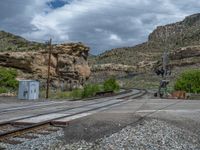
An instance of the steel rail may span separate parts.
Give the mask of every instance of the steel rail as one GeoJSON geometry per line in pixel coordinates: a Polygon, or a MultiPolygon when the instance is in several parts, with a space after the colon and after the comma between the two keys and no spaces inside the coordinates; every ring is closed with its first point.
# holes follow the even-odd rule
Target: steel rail
{"type": "MultiPolygon", "coordinates": [[[[6,108],[0,111],[0,114],[4,114],[9,112],[13,112],[14,110],[14,112],[28,109],[29,110],[33,110],[37,108],[44,108],[48,106],[53,106],[51,107],[55,106],[59,106],[61,104],[55,103],[57,104],[49,104],[40,106],[38,105],[32,106],[32,107],[27,105],[23,106],[15,107],[6,108]],[[27,106],[29,107],[26,107],[27,106]]],[[[109,97],[117,96],[129,93],[131,92],[131,90],[127,90],[125,91],[111,95],[107,96],[99,96],[83,99],[76,99],[76,101],[80,100],[84,101],[89,100],[87,101],[92,100],[98,99],[96,100],[103,98],[108,98],[106,97],[110,98],[109,97]]],[[[73,100],[68,100],[71,101],[75,101],[73,100]]],[[[64,102],[63,104],[65,104],[64,102]]]]}
{"type": "MultiPolygon", "coordinates": [[[[99,110],[99,109],[111,106],[125,102],[123,101],[118,101],[114,103],[113,103],[103,106],[96,107],[91,109],[87,110],[72,114],[69,114],[65,116],[55,118],[45,121],[35,124],[28,126],[18,129],[17,129],[3,133],[0,134],[0,140],[5,139],[7,137],[8,137],[21,133],[19,134],[23,134],[25,132],[36,129],[42,127],[40,126],[51,125],[52,123],[52,121],[64,118],[73,116],[78,115],[84,113],[90,112],[92,111],[99,110]]],[[[141,92],[131,95],[136,95],[136,98],[143,96],[146,92],[139,91],[141,92]]]]}
{"type": "MultiPolygon", "coordinates": [[[[10,124],[12,122],[18,121],[20,120],[27,119],[35,117],[37,117],[49,114],[57,113],[71,110],[75,109],[89,106],[97,104],[99,104],[109,101],[110,99],[108,100],[101,101],[99,102],[95,102],[88,104],[83,105],[70,108],[58,109],[60,110],[45,112],[46,113],[41,113],[36,115],[32,115],[27,117],[23,117],[11,120],[10,120],[3,122],[0,123],[0,126],[4,126],[10,124]]],[[[130,91],[130,94],[132,90],[129,90],[129,91],[118,93],[115,95],[115,97],[123,94],[124,96],[124,94],[128,94],[130,91]]],[[[135,95],[135,93],[130,95],[129,96],[135,95]]]]}

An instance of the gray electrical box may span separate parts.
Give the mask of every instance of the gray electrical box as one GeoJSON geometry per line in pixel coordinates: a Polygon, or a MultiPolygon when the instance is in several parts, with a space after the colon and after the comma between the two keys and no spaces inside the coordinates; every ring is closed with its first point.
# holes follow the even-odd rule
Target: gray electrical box
{"type": "Polygon", "coordinates": [[[18,99],[27,100],[35,100],[39,98],[39,82],[34,80],[20,80],[19,83],[18,98],[18,99]]]}

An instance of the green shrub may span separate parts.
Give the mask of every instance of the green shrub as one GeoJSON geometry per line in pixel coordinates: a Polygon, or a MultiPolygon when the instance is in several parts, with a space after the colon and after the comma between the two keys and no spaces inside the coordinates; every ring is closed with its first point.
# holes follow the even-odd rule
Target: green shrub
{"type": "Polygon", "coordinates": [[[18,72],[14,69],[0,68],[0,87],[4,87],[12,90],[16,90],[18,87],[18,81],[16,79],[17,73],[18,72]]]}
{"type": "MultiPolygon", "coordinates": [[[[50,97],[59,99],[59,98],[63,99],[67,98],[68,99],[73,99],[86,98],[95,96],[97,92],[102,92],[106,90],[104,89],[108,89],[108,91],[113,89],[115,91],[119,90],[119,86],[116,81],[115,79],[110,79],[106,81],[105,81],[104,85],[98,84],[88,84],[83,87],[83,89],[75,89],[71,91],[57,91],[52,94],[50,94],[50,97]],[[106,87],[108,88],[105,88],[106,87]]],[[[44,97],[46,92],[45,92],[44,90],[42,95],[43,95],[44,97]]]]}
{"type": "Polygon", "coordinates": [[[8,89],[4,87],[0,87],[0,94],[3,93],[7,93],[8,91],[8,89]]]}
{"type": "Polygon", "coordinates": [[[56,91],[58,92],[53,93],[55,94],[50,94],[50,97],[57,99],[61,99],[70,98],[70,93],[68,92],[56,91]]]}
{"type": "Polygon", "coordinates": [[[7,50],[10,51],[12,50],[12,47],[8,47],[7,50]]]}
{"type": "Polygon", "coordinates": [[[104,89],[104,91],[119,91],[120,87],[115,78],[114,79],[113,77],[105,81],[103,85],[104,89]]]}
{"type": "Polygon", "coordinates": [[[89,85],[85,85],[83,90],[82,97],[83,98],[95,96],[97,92],[100,92],[101,90],[100,86],[97,84],[87,84],[89,85]]]}
{"type": "Polygon", "coordinates": [[[74,90],[70,92],[70,98],[82,98],[83,92],[83,90],[81,89],[74,89],[74,90]]]}
{"type": "Polygon", "coordinates": [[[190,70],[186,71],[180,75],[180,76],[177,80],[174,87],[175,90],[183,90],[187,92],[194,93],[200,93],[200,70],[190,70]]]}
{"type": "Polygon", "coordinates": [[[73,99],[86,98],[90,97],[95,96],[97,92],[101,91],[100,85],[96,84],[87,84],[89,85],[85,85],[83,89],[75,89],[71,91],[67,91],[65,92],[61,91],[57,92],[53,95],[56,95],[52,97],[54,98],[63,98],[61,99],[66,98],[73,99]]]}

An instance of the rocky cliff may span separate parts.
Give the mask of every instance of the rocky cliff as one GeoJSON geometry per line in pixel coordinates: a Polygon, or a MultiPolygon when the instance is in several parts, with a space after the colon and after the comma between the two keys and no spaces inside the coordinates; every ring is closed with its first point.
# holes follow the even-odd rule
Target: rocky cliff
{"type": "Polygon", "coordinates": [[[196,45],[198,46],[190,46],[184,47],[177,49],[176,50],[176,51],[171,52],[169,56],[170,60],[171,60],[169,64],[172,68],[175,67],[185,67],[189,66],[194,65],[200,68],[200,45],[196,45]]]}
{"type": "Polygon", "coordinates": [[[0,31],[0,52],[7,51],[32,51],[36,50],[36,51],[40,49],[44,49],[45,48],[45,44],[43,43],[41,43],[29,41],[19,36],[17,36],[13,34],[3,31],[0,31]]]}
{"type": "Polygon", "coordinates": [[[149,35],[149,41],[147,42],[151,43],[152,42],[157,44],[162,45],[162,47],[172,48],[173,49],[185,46],[194,45],[199,45],[200,43],[200,14],[195,14],[185,18],[183,21],[172,24],[171,24],[164,26],[160,26],[149,35]]]}
{"type": "MultiPolygon", "coordinates": [[[[69,89],[79,87],[89,78],[90,74],[90,69],[87,62],[87,58],[89,50],[89,48],[80,43],[69,43],[71,44],[66,44],[54,45],[52,49],[50,74],[51,80],[51,85],[54,87],[61,87],[65,89],[69,89]]],[[[8,52],[10,51],[0,53],[0,66],[16,68],[20,72],[18,78],[21,79],[33,79],[40,80],[44,87],[46,82],[47,76],[48,64],[49,56],[48,51],[44,50],[40,50],[38,51],[16,52],[8,52]]]]}

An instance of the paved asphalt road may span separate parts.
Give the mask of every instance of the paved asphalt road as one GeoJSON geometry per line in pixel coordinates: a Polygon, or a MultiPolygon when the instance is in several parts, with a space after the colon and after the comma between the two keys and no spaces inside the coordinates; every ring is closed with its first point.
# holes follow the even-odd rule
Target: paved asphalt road
{"type": "MultiPolygon", "coordinates": [[[[145,96],[141,99],[133,100],[133,101],[122,105],[116,106],[105,111],[101,112],[103,116],[103,113],[111,113],[113,114],[118,113],[116,114],[123,113],[132,113],[142,116],[142,115],[146,115],[150,113],[154,113],[150,115],[147,116],[150,117],[154,117],[167,119],[176,120],[188,120],[198,122],[200,123],[200,100],[181,100],[159,99],[153,99],[148,97],[150,96],[145,96]]],[[[55,102],[59,105],[56,107],[50,108],[52,107],[34,109],[34,110],[25,110],[15,113],[11,112],[7,114],[1,114],[0,119],[1,120],[7,119],[7,115],[14,117],[16,117],[21,115],[23,116],[25,112],[27,114],[25,115],[32,114],[36,114],[40,112],[45,112],[48,108],[48,110],[61,108],[63,107],[68,108],[78,106],[85,104],[92,103],[92,101],[84,102],[79,101],[77,102],[66,102],[64,107],[63,102],[55,102]]],[[[13,104],[11,100],[7,101],[7,103],[4,99],[3,103],[1,100],[0,111],[4,108],[14,107],[16,105],[17,107],[21,104],[22,107],[22,102],[25,107],[27,106],[27,105],[31,107],[33,105],[46,105],[54,103],[54,102],[32,102],[27,102],[27,103],[15,100],[13,104]]]]}
{"type": "Polygon", "coordinates": [[[116,106],[107,110],[76,120],[72,121],[70,125],[65,129],[65,138],[66,142],[76,142],[83,139],[87,141],[93,141],[96,139],[104,137],[105,135],[109,135],[118,131],[122,129],[128,125],[137,122],[140,117],[145,116],[144,120],[151,119],[156,119],[165,121],[173,124],[178,127],[188,130],[195,133],[199,135],[200,131],[199,126],[200,128],[200,100],[181,100],[159,99],[153,99],[148,96],[144,96],[142,99],[132,100],[134,101],[118,106],[116,106]]]}
{"type": "MultiPolygon", "coordinates": [[[[94,141],[97,139],[112,135],[112,134],[117,132],[124,128],[128,125],[134,125],[135,122],[137,122],[136,126],[139,125],[142,130],[143,123],[138,121],[139,118],[144,117],[144,120],[151,120],[151,118],[155,118],[159,120],[162,120],[170,124],[172,123],[174,125],[169,126],[171,130],[175,127],[186,129],[185,131],[190,131],[190,135],[200,135],[200,100],[182,100],[160,99],[155,99],[148,95],[146,95],[139,99],[134,99],[122,105],[116,105],[108,109],[76,120],[70,121],[69,125],[64,129],[65,141],[66,143],[77,142],[84,139],[86,141],[94,141]]],[[[18,116],[23,115],[37,114],[39,112],[45,112],[48,108],[53,110],[64,107],[68,108],[81,105],[88,103],[92,103],[92,101],[84,102],[80,101],[78,102],[66,102],[65,105],[61,103],[56,107],[38,108],[35,110],[17,111],[16,113],[15,111],[5,114],[1,114],[0,121],[4,120],[4,119],[18,116]]],[[[4,99],[2,102],[0,99],[0,110],[10,107],[19,106],[18,100],[13,103],[10,101],[8,102],[4,99]]],[[[33,102],[27,103],[21,102],[21,104],[25,105],[31,105],[50,104],[55,102],[33,102]]],[[[141,132],[147,132],[141,130],[140,132],[142,136],[144,134],[141,132]]],[[[149,127],[148,131],[155,127],[151,127],[147,126],[149,127]]],[[[184,136],[188,137],[188,132],[184,132],[187,134],[184,136]]],[[[155,125],[159,125],[159,121],[155,125]]],[[[163,126],[160,127],[161,132],[163,126]]],[[[142,138],[147,138],[146,136],[142,138]]]]}
{"type": "Polygon", "coordinates": [[[155,117],[167,119],[181,120],[188,119],[192,121],[195,121],[200,123],[200,100],[181,100],[161,99],[150,99],[143,97],[145,98],[141,99],[135,100],[122,106],[116,107],[106,111],[108,112],[106,113],[135,113],[135,114],[143,116],[144,115],[148,115],[148,117],[155,117]],[[151,113],[153,114],[148,114],[151,113]]]}

